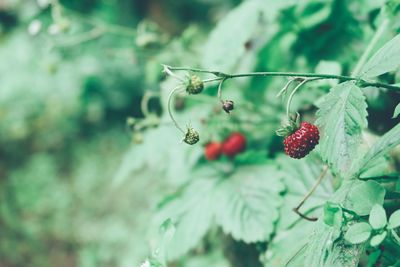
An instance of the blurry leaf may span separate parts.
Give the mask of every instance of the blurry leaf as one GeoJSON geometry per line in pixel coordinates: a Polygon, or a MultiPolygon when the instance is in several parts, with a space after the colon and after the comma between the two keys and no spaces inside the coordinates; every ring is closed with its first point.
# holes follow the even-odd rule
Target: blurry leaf
{"type": "Polygon", "coordinates": [[[396,228],[400,226],[400,210],[397,210],[393,213],[392,213],[389,219],[388,225],[388,229],[392,229],[396,228]]]}
{"type": "Polygon", "coordinates": [[[400,65],[400,33],[388,42],[374,54],[364,66],[360,73],[360,78],[369,78],[378,76],[382,74],[396,70],[400,65]]]}
{"type": "Polygon", "coordinates": [[[377,249],[368,256],[368,263],[367,267],[371,267],[375,266],[382,253],[380,249],[377,249]]]}
{"type": "Polygon", "coordinates": [[[394,113],[392,117],[393,119],[398,117],[400,113],[400,104],[398,104],[395,109],[394,113]]]}
{"type": "Polygon", "coordinates": [[[370,236],[372,231],[371,227],[368,223],[362,222],[351,225],[345,234],[344,237],[347,241],[353,244],[357,244],[365,242],[370,236]]]}
{"type": "Polygon", "coordinates": [[[369,223],[372,227],[375,230],[384,228],[386,226],[387,220],[386,213],[383,207],[384,206],[378,205],[380,204],[375,204],[372,208],[369,217],[369,223]]]}
{"type": "Polygon", "coordinates": [[[224,232],[231,234],[236,240],[242,240],[247,243],[268,240],[273,232],[275,224],[279,216],[279,208],[283,202],[280,194],[284,189],[281,176],[273,165],[251,165],[239,167],[230,177],[225,179],[218,185],[214,205],[214,209],[217,223],[221,226],[224,232]]]}
{"type": "Polygon", "coordinates": [[[370,241],[370,245],[373,247],[375,247],[381,244],[386,237],[387,235],[387,231],[385,231],[372,237],[370,241]]]}
{"type": "Polygon", "coordinates": [[[254,33],[259,21],[261,14],[262,1],[245,1],[233,10],[221,20],[211,33],[207,42],[205,45],[204,55],[202,63],[203,66],[208,69],[217,69],[223,71],[231,71],[241,57],[246,52],[245,44],[251,37],[254,33]]]}
{"type": "Polygon", "coordinates": [[[385,193],[385,189],[378,183],[374,181],[367,181],[365,182],[357,181],[351,188],[348,193],[348,195],[343,205],[347,209],[351,210],[362,216],[368,215],[371,211],[372,207],[376,204],[383,205],[385,193]]]}
{"type": "Polygon", "coordinates": [[[381,137],[379,139],[359,161],[358,165],[354,165],[354,170],[351,172],[356,172],[360,173],[367,169],[370,164],[378,158],[384,155],[400,143],[400,138],[398,138],[400,135],[400,124],[398,124],[385,134],[381,137]]]}
{"type": "Polygon", "coordinates": [[[357,152],[361,138],[361,131],[368,126],[366,118],[367,115],[365,98],[360,89],[352,82],[345,82],[333,87],[328,95],[326,96],[317,113],[318,118],[316,122],[321,129],[322,133],[319,147],[321,156],[329,165],[333,169],[335,173],[339,173],[342,175],[348,170],[353,160],[358,156],[357,152]]]}
{"type": "Polygon", "coordinates": [[[156,215],[156,222],[159,222],[167,218],[171,218],[174,221],[176,230],[174,235],[170,242],[166,252],[166,256],[168,260],[176,259],[197,246],[210,227],[212,221],[213,215],[211,207],[213,207],[212,197],[218,174],[209,172],[203,168],[192,175],[195,177],[192,182],[183,190],[182,194],[177,196],[161,206],[156,215]]]}

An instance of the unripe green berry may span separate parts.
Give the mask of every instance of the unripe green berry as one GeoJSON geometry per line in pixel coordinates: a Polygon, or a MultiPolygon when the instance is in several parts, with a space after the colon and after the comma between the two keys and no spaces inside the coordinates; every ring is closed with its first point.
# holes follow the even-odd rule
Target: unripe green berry
{"type": "Polygon", "coordinates": [[[199,140],[199,136],[198,132],[191,127],[188,127],[183,141],[188,144],[191,145],[192,145],[196,144],[199,140]]]}
{"type": "Polygon", "coordinates": [[[188,94],[198,94],[202,92],[204,88],[204,84],[202,80],[196,75],[192,75],[189,79],[187,83],[186,90],[188,94]]]}

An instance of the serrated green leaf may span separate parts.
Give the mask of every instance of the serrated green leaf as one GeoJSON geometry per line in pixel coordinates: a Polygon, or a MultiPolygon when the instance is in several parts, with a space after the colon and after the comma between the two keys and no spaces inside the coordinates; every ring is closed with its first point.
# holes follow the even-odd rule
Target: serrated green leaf
{"type": "Polygon", "coordinates": [[[398,117],[400,113],[400,104],[398,104],[395,109],[392,117],[393,119],[398,117]]]}
{"type": "Polygon", "coordinates": [[[387,153],[393,148],[399,144],[400,144],[400,124],[398,124],[380,138],[359,161],[359,163],[354,165],[352,173],[361,173],[367,169],[368,169],[370,164],[371,164],[380,157],[381,157],[387,153]]]}
{"type": "Polygon", "coordinates": [[[213,204],[217,223],[221,226],[224,232],[231,234],[235,239],[247,242],[267,241],[274,230],[274,226],[279,216],[279,208],[282,203],[282,198],[280,194],[284,189],[282,178],[273,165],[254,165],[252,166],[244,166],[239,168],[229,177],[222,181],[216,189],[216,194],[215,203],[213,204]]]}
{"type": "Polygon", "coordinates": [[[386,226],[387,222],[386,211],[385,213],[384,207],[378,204],[375,204],[372,208],[369,217],[369,222],[373,229],[381,229],[386,226]]]}
{"type": "Polygon", "coordinates": [[[360,78],[368,78],[375,77],[388,72],[396,70],[400,65],[400,33],[393,38],[393,39],[388,42],[372,56],[369,60],[363,67],[360,73],[360,78]]]}
{"type": "Polygon", "coordinates": [[[388,229],[392,229],[396,228],[400,226],[400,210],[397,210],[393,213],[392,213],[389,219],[388,225],[388,229]]]}
{"type": "Polygon", "coordinates": [[[374,181],[368,181],[364,182],[358,181],[349,189],[348,195],[343,204],[344,207],[355,212],[359,215],[364,216],[369,214],[373,206],[377,204],[379,205],[383,205],[385,193],[385,189],[378,183],[374,181]]]}
{"type": "Polygon", "coordinates": [[[387,231],[385,231],[380,234],[378,234],[372,237],[370,241],[370,245],[373,247],[375,247],[381,244],[386,237],[387,235],[387,231]]]}
{"type": "Polygon", "coordinates": [[[344,173],[349,169],[353,160],[357,157],[357,153],[361,138],[361,132],[367,125],[366,115],[367,115],[365,98],[360,89],[352,82],[345,82],[333,87],[328,95],[324,99],[317,113],[318,118],[316,122],[322,131],[319,148],[322,157],[336,173],[344,173]]]}
{"type": "Polygon", "coordinates": [[[359,244],[365,242],[370,236],[372,231],[371,227],[368,223],[362,222],[351,225],[347,231],[344,236],[345,240],[353,244],[359,244]]]}
{"type": "Polygon", "coordinates": [[[175,231],[174,235],[170,241],[166,253],[166,258],[170,260],[178,258],[196,246],[207,232],[211,224],[213,216],[211,208],[215,184],[219,175],[205,168],[196,171],[193,175],[195,179],[183,190],[182,194],[172,198],[159,209],[156,215],[155,222],[161,222],[167,218],[171,218],[175,225],[175,231]]]}

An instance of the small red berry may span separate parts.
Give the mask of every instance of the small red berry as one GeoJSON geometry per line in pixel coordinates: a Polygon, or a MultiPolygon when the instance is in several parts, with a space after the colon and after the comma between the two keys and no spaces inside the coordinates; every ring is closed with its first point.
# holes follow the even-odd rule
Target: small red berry
{"type": "Polygon", "coordinates": [[[216,142],[209,142],[205,147],[205,151],[204,151],[206,159],[211,161],[214,160],[218,159],[220,156],[222,151],[221,150],[222,145],[220,143],[216,142]]]}
{"type": "Polygon", "coordinates": [[[299,129],[295,131],[295,132],[284,139],[284,149],[286,154],[293,158],[299,159],[304,157],[312,151],[319,142],[319,132],[318,128],[314,125],[310,123],[306,122],[302,122],[299,129]]]}
{"type": "Polygon", "coordinates": [[[246,139],[244,135],[240,133],[236,132],[234,133],[233,133],[223,142],[222,147],[222,153],[230,157],[234,157],[237,154],[245,150],[246,146],[246,139]]]}

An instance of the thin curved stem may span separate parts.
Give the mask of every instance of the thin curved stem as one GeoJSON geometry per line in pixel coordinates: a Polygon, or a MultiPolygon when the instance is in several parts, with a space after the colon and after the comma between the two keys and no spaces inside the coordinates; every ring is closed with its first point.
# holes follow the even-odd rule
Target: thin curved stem
{"type": "Polygon", "coordinates": [[[302,218],[311,221],[317,221],[317,218],[311,217],[309,217],[301,213],[299,210],[304,204],[307,199],[311,196],[320,184],[325,176],[328,170],[328,166],[326,165],[325,165],[316,182],[309,192],[306,195],[303,199],[299,204],[299,205],[292,210],[302,218]]]}
{"type": "Polygon", "coordinates": [[[287,101],[286,111],[286,115],[288,119],[289,122],[290,120],[290,109],[291,103],[293,99],[294,96],[299,89],[305,84],[310,81],[316,80],[321,78],[316,78],[314,79],[305,79],[296,86],[293,90],[289,96],[288,100],[287,101]]]}
{"type": "Polygon", "coordinates": [[[224,102],[222,98],[222,86],[224,82],[225,82],[227,78],[223,78],[219,84],[218,89],[217,96],[221,103],[223,104],[224,102]]]}
{"type": "Polygon", "coordinates": [[[167,102],[168,112],[170,117],[174,124],[176,128],[184,134],[185,134],[185,131],[179,125],[175,119],[172,113],[171,106],[171,101],[175,93],[179,91],[181,89],[179,86],[177,87],[171,91],[168,97],[168,104],[167,102]]]}
{"type": "Polygon", "coordinates": [[[151,115],[151,113],[149,109],[149,103],[150,99],[157,96],[157,95],[148,91],[143,95],[141,102],[140,103],[141,110],[144,116],[147,117],[151,115]]]}
{"type": "Polygon", "coordinates": [[[294,83],[295,79],[289,79],[289,80],[285,85],[278,93],[276,96],[276,97],[280,97],[281,95],[286,93],[289,87],[292,83],[293,81],[294,83]]]}

